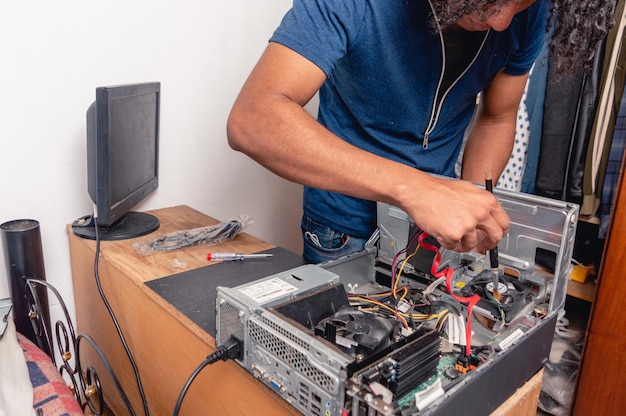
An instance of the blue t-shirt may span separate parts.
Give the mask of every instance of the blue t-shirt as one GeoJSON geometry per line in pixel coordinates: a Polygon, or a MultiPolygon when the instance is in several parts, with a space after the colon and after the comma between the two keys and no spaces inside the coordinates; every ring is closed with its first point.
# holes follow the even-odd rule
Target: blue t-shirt
{"type": "MultiPolygon", "coordinates": [[[[430,28],[431,9],[428,0],[295,0],[292,8],[286,15],[270,40],[292,49],[321,68],[328,77],[319,92],[319,122],[347,142],[365,150],[428,172],[449,176],[454,176],[454,166],[462,144],[464,133],[473,113],[477,96],[501,69],[511,75],[521,75],[528,72],[544,43],[549,2],[541,0],[514,16],[511,25],[504,32],[488,31],[476,59],[447,93],[437,90],[444,65],[440,36],[430,28]],[[435,96],[444,97],[442,105],[435,100],[435,96]]],[[[369,236],[376,226],[376,202],[305,187],[303,207],[305,215],[338,231],[362,238],[369,236]]]]}

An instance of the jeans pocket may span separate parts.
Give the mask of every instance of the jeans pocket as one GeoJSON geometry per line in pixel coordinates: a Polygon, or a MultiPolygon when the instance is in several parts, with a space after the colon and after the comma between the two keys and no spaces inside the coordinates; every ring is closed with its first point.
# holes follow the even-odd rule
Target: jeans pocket
{"type": "Polygon", "coordinates": [[[308,217],[304,217],[301,224],[303,237],[303,255],[306,260],[311,263],[319,263],[339,258],[363,249],[365,245],[366,239],[355,238],[344,233],[339,232],[327,226],[312,220],[308,217]]]}

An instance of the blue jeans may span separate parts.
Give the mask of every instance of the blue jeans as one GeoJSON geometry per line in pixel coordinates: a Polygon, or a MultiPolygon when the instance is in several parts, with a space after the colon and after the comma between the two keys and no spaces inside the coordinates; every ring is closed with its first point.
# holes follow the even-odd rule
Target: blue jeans
{"type": "Polygon", "coordinates": [[[340,258],[349,254],[363,250],[368,239],[354,237],[334,230],[329,227],[314,221],[307,216],[303,216],[301,224],[303,239],[303,256],[308,263],[319,263],[340,258]]]}

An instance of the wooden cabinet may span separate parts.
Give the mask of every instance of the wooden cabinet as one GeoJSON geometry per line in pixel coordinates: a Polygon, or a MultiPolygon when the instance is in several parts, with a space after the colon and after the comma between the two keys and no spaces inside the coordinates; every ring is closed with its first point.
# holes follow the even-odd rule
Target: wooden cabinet
{"type": "MultiPolygon", "coordinates": [[[[158,416],[172,414],[179,393],[188,378],[205,357],[216,350],[214,338],[146,284],[162,278],[178,279],[178,273],[207,266],[207,246],[199,246],[146,256],[138,255],[132,244],[140,239],[102,242],[98,269],[102,288],[117,319],[136,362],[150,413],[158,416]]],[[[184,399],[181,415],[285,416],[299,413],[233,361],[224,362],[220,361],[203,369],[193,383],[184,399]]],[[[78,332],[89,334],[103,350],[132,404],[135,414],[144,414],[142,402],[133,370],[110,317],[100,297],[94,276],[95,242],[75,237],[68,226],[78,332]]],[[[219,222],[184,205],[151,212],[161,220],[161,227],[156,234],[161,234],[211,225],[219,222]]],[[[495,411],[494,415],[535,416],[543,374],[541,370],[495,411]]],[[[276,248],[271,245],[243,232],[235,240],[220,244],[219,251],[252,253],[276,248]]],[[[96,365],[107,403],[116,415],[129,414],[102,366],[96,365]]],[[[81,350],[81,356],[86,362],[96,364],[98,360],[93,350],[81,350]]],[[[199,296],[197,290],[184,296],[199,296]]]]}
{"type": "MultiPolygon", "coordinates": [[[[120,325],[137,365],[150,412],[154,415],[171,415],[178,396],[188,377],[207,356],[216,350],[214,339],[206,332],[148,287],[145,282],[179,273],[185,270],[207,266],[207,247],[200,246],[147,256],[139,256],[131,244],[139,239],[102,242],[99,263],[99,272],[102,288],[120,325]]],[[[234,362],[220,361],[204,369],[195,380],[184,399],[181,415],[201,414],[214,415],[270,415],[283,416],[297,414],[294,410],[234,362]]],[[[132,404],[135,414],[144,414],[142,403],[132,368],[106,309],[98,293],[94,277],[95,242],[75,237],[68,226],[78,332],[89,334],[103,350],[132,404]]],[[[152,211],[161,220],[161,227],[155,234],[186,230],[215,224],[219,222],[184,205],[152,211]]],[[[243,232],[234,240],[220,246],[223,250],[251,253],[268,249],[271,245],[243,232]]],[[[101,366],[96,365],[103,387],[106,402],[116,415],[129,414],[116,392],[112,381],[101,366]]],[[[87,363],[95,364],[99,362],[92,349],[86,348],[79,353],[87,363]]]]}
{"type": "Polygon", "coordinates": [[[626,350],[626,273],[624,262],[626,254],[626,183],[624,179],[624,163],[622,163],[617,195],[613,209],[610,228],[606,241],[599,273],[596,296],[591,311],[579,374],[579,379],[572,407],[572,414],[581,416],[594,415],[622,415],[626,406],[626,388],[624,382],[626,371],[626,360],[624,354],[626,350]]]}

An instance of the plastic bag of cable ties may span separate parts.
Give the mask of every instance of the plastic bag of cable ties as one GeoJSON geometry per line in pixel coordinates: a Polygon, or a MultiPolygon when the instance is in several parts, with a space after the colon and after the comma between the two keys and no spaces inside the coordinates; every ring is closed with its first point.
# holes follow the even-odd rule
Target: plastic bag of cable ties
{"type": "Polygon", "coordinates": [[[166,252],[192,246],[201,245],[205,245],[210,246],[234,239],[244,228],[254,222],[251,217],[244,215],[240,215],[234,217],[227,221],[214,225],[168,233],[155,238],[143,240],[133,243],[133,246],[138,254],[142,256],[146,256],[156,252],[166,252]]]}

